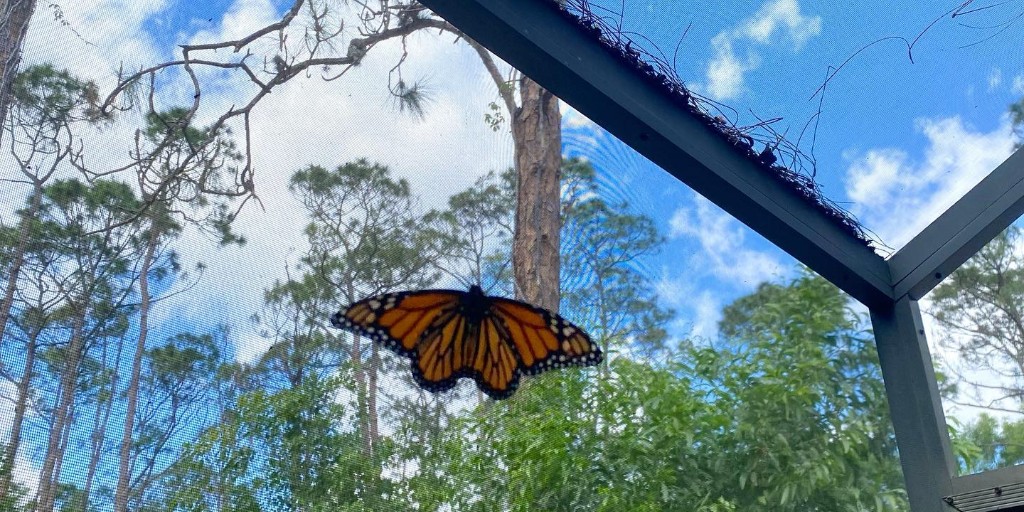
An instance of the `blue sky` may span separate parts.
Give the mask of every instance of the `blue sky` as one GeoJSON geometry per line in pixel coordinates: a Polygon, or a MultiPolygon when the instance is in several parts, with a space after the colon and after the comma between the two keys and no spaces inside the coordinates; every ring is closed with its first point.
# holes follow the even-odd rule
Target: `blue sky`
{"type": "MultiPolygon", "coordinates": [[[[1010,4],[954,18],[942,15],[961,2],[818,2],[775,0],[746,2],[602,1],[618,10],[624,5],[624,29],[641,33],[670,57],[679,44],[678,73],[690,88],[736,109],[740,125],[782,116],[775,129],[795,137],[820,107],[816,92],[828,72],[861,50],[827,85],[813,153],[825,194],[845,207],[889,246],[898,247],[1010,154],[1013,141],[1006,116],[1006,106],[1024,94],[1024,63],[1018,56],[1024,32],[1017,24],[1004,31],[992,27],[1018,14],[1010,4]],[[914,46],[912,63],[905,44],[885,37],[914,38],[938,19],[914,46]]],[[[511,136],[492,132],[482,120],[487,104],[496,99],[494,86],[471,50],[448,39],[420,34],[410,48],[408,76],[425,77],[433,93],[424,121],[413,121],[393,109],[382,84],[400,49],[384,45],[358,70],[334,82],[300,78],[274,92],[252,116],[257,187],[266,209],[248,207],[239,218],[238,229],[251,241],[246,247],[223,249],[193,233],[183,238],[181,251],[187,265],[202,260],[209,268],[194,292],[161,304],[154,315],[156,339],[172,335],[182,322],[198,325],[227,320],[237,325],[232,334],[240,360],[256,359],[268,344],[246,320],[261,307],[262,293],[301,254],[304,219],[285,188],[289,174],[308,164],[334,166],[359,157],[380,161],[408,179],[427,207],[440,207],[449,193],[463,189],[487,171],[511,165],[511,136]]],[[[673,334],[714,337],[719,308],[766,280],[785,278],[795,272],[795,261],[577,114],[565,107],[565,154],[587,156],[599,170],[604,193],[652,217],[668,240],[660,254],[642,263],[667,305],[677,310],[673,334]]],[[[177,56],[177,43],[214,41],[238,36],[275,20],[289,3],[269,0],[88,0],[62,5],[69,27],[54,22],[51,9],[40,4],[26,43],[25,63],[52,61],[109,89],[118,68],[133,69],[177,56]]],[[[128,120],[89,135],[91,165],[105,169],[123,163],[133,124],[128,120]]],[[[222,107],[244,97],[245,89],[227,79],[203,98],[222,107]]],[[[18,190],[0,192],[5,215],[23,197],[18,190]]],[[[801,147],[811,153],[808,135],[801,147]]]]}

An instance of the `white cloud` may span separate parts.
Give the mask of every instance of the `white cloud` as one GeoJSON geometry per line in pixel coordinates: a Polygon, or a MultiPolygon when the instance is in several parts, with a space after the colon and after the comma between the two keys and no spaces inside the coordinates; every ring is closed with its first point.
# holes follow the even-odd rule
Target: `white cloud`
{"type": "Polygon", "coordinates": [[[229,7],[221,19],[217,30],[199,30],[189,38],[188,44],[199,44],[220,42],[240,39],[259,29],[279,20],[276,9],[270,0],[238,0],[229,7]]]}
{"type": "Polygon", "coordinates": [[[821,33],[822,22],[820,16],[810,16],[802,13],[797,0],[773,0],[764,4],[758,11],[735,27],[717,34],[711,41],[714,52],[714,56],[707,66],[707,91],[715,100],[724,100],[738,97],[743,91],[746,73],[757,69],[761,64],[761,58],[755,46],[765,46],[779,40],[781,35],[792,43],[794,51],[799,51],[807,41],[821,33]],[[737,48],[746,50],[744,58],[737,55],[737,48]]]}
{"type": "Polygon", "coordinates": [[[167,0],[147,1],[123,0],[93,0],[77,2],[60,2],[60,9],[64,23],[56,19],[52,6],[39,5],[29,26],[23,50],[23,66],[43,62],[53,62],[57,68],[67,69],[73,73],[97,81],[103,91],[108,90],[115,82],[118,69],[133,70],[145,63],[155,62],[159,56],[170,55],[157,49],[153,40],[143,29],[143,22],[166,8],[168,4],[167,0]]]}
{"type": "Polygon", "coordinates": [[[703,290],[698,295],[693,305],[693,313],[692,327],[694,337],[705,339],[713,339],[717,336],[718,330],[718,324],[721,319],[722,303],[710,290],[703,290]]]}
{"type": "MultiPolygon", "coordinates": [[[[208,267],[197,287],[159,303],[153,312],[154,327],[162,321],[183,328],[190,324],[208,326],[222,321],[248,329],[248,316],[259,311],[264,290],[284,275],[285,261],[305,248],[304,228],[307,222],[301,207],[287,189],[291,173],[313,163],[331,168],[361,157],[390,166],[396,177],[406,178],[425,208],[442,206],[450,194],[464,188],[490,169],[502,169],[512,165],[512,145],[509,131],[492,132],[483,119],[487,104],[496,98],[495,87],[475,53],[464,44],[452,44],[452,38],[425,32],[410,37],[404,74],[407,80],[426,77],[430,96],[422,122],[397,111],[387,92],[387,74],[402,53],[399,41],[379,43],[361,64],[336,81],[323,81],[319,69],[275,89],[253,110],[251,121],[256,190],[264,206],[248,203],[233,227],[250,241],[242,248],[223,248],[191,230],[175,246],[186,269],[201,261],[208,267]]],[[[53,22],[53,13],[41,6],[32,22],[26,48],[25,63],[54,62],[101,84],[101,94],[109,90],[123,61],[125,69],[135,69],[175,57],[175,47],[158,48],[143,26],[161,14],[167,3],[104,0],[63,6],[71,26],[89,40],[80,40],[71,30],[53,22]]],[[[218,21],[192,25],[200,32],[177,35],[179,42],[216,40],[236,36],[275,19],[273,3],[263,0],[237,0],[218,21]]],[[[89,164],[93,169],[108,169],[124,163],[138,119],[127,115],[121,123],[86,136],[89,164]]],[[[245,101],[253,87],[242,75],[211,75],[203,91],[201,116],[208,119],[214,110],[245,101]]],[[[265,346],[244,337],[238,352],[243,359],[257,358],[265,346]]],[[[7,205],[23,203],[23,195],[7,190],[2,198],[7,205]]],[[[9,156],[0,154],[0,170],[10,173],[9,156]]]]}
{"type": "Polygon", "coordinates": [[[749,71],[756,69],[760,63],[753,54],[742,62],[735,54],[730,34],[721,33],[712,39],[712,44],[715,49],[716,55],[714,59],[709,62],[707,71],[708,91],[712,97],[720,100],[738,97],[742,91],[745,75],[749,71]]]}
{"type": "Polygon", "coordinates": [[[670,220],[669,238],[692,237],[701,247],[694,255],[690,267],[714,276],[724,283],[738,289],[749,289],[764,281],[783,275],[788,267],[771,254],[749,248],[746,239],[748,229],[708,200],[695,194],[694,205],[678,208],[670,220]]]}
{"type": "Polygon", "coordinates": [[[666,269],[662,269],[661,275],[655,285],[659,300],[678,313],[671,326],[674,332],[697,339],[715,339],[718,334],[718,324],[723,306],[736,292],[743,293],[749,292],[762,282],[775,280],[790,273],[792,266],[782,262],[772,253],[751,248],[747,228],[712,203],[697,194],[693,194],[694,200],[688,205],[677,209],[670,219],[668,237],[672,240],[695,244],[687,261],[679,263],[688,270],[682,275],[673,275],[666,269]]]}
{"type": "Polygon", "coordinates": [[[1024,94],[1024,75],[1016,75],[1013,79],[1011,89],[1013,93],[1018,94],[1024,94]]]}
{"type": "Polygon", "coordinates": [[[920,161],[915,160],[903,150],[892,148],[873,149],[850,157],[851,163],[847,172],[846,193],[854,203],[851,211],[887,244],[898,249],[937,217],[1011,154],[1015,139],[1010,128],[1009,120],[1005,118],[998,128],[986,133],[973,130],[958,117],[936,119],[923,119],[918,121],[918,129],[926,137],[928,144],[920,161]]]}
{"type": "Polygon", "coordinates": [[[764,5],[750,18],[745,21],[740,30],[742,34],[759,43],[764,44],[770,43],[777,31],[783,31],[793,42],[798,51],[809,39],[820,34],[821,30],[821,18],[817,16],[807,16],[802,13],[797,0],[775,0],[764,5]]]}
{"type": "Polygon", "coordinates": [[[721,311],[724,300],[710,289],[697,290],[689,277],[671,278],[663,268],[662,276],[655,284],[655,289],[661,302],[676,312],[676,316],[671,323],[672,330],[676,333],[694,339],[715,339],[718,334],[718,323],[721,318],[721,311]]]}
{"type": "Polygon", "coordinates": [[[994,90],[999,87],[1002,83],[1002,72],[1000,68],[996,67],[991,70],[988,79],[988,89],[990,92],[994,90]]]}
{"type": "Polygon", "coordinates": [[[251,365],[256,364],[259,360],[270,348],[274,342],[269,338],[252,333],[239,336],[235,341],[235,362],[251,365]]]}

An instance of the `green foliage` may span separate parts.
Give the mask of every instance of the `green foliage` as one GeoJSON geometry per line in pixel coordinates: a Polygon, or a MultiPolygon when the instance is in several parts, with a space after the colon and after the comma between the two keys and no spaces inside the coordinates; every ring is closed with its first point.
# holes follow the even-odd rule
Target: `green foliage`
{"type": "Polygon", "coordinates": [[[425,237],[440,257],[433,264],[443,273],[455,279],[464,287],[476,284],[493,294],[512,295],[511,252],[515,198],[515,170],[510,168],[500,173],[492,171],[477,180],[470,188],[452,195],[448,201],[448,209],[442,211],[434,210],[424,215],[424,223],[427,227],[425,237]]]}
{"type": "Polygon", "coordinates": [[[988,414],[983,413],[975,420],[964,426],[962,430],[952,437],[961,467],[961,474],[971,474],[994,469],[1024,464],[1024,420],[998,419],[988,414]]]}
{"type": "MultiPolygon", "coordinates": [[[[343,376],[322,379],[312,374],[297,387],[270,393],[258,389],[241,395],[229,419],[206,430],[196,443],[189,445],[172,478],[170,510],[204,511],[209,510],[256,511],[265,509],[283,511],[368,511],[394,509],[388,505],[392,487],[379,477],[381,461],[365,459],[361,451],[361,432],[344,427],[350,424],[349,412],[335,400],[337,392],[352,386],[343,376]]],[[[385,443],[380,455],[386,458],[389,449],[385,443]]]]}
{"type": "Polygon", "coordinates": [[[34,252],[39,252],[33,258],[46,259],[50,268],[61,268],[68,274],[60,292],[69,302],[53,318],[58,321],[75,316],[85,304],[94,318],[113,323],[107,325],[112,329],[125,329],[132,309],[124,307],[125,298],[134,284],[134,277],[131,273],[133,258],[140,255],[143,243],[138,236],[140,203],[130,187],[118,181],[98,180],[90,184],[73,179],[56,181],[43,189],[44,200],[35,229],[34,252]]]}
{"type": "MultiPolygon", "coordinates": [[[[30,501],[29,490],[24,486],[14,481],[6,496],[0,497],[0,512],[30,512],[33,508],[30,501]]],[[[0,474],[8,478],[14,470],[14,461],[4,460],[0,462],[0,474]]]]}
{"type": "Polygon", "coordinates": [[[432,494],[428,510],[440,510],[444,502],[454,510],[559,510],[802,511],[894,511],[907,509],[872,338],[860,329],[861,320],[847,309],[845,296],[823,279],[807,275],[787,285],[768,285],[732,304],[733,317],[745,319],[727,327],[746,334],[721,347],[684,345],[662,364],[620,357],[612,361],[604,378],[594,381],[582,369],[541,376],[510,400],[482,407],[454,420],[419,456],[429,459],[429,476],[414,476],[416,488],[446,489],[432,494]]]}
{"type": "Polygon", "coordinates": [[[709,391],[707,397],[720,411],[716,422],[723,456],[710,464],[725,473],[714,480],[741,510],[902,510],[906,507],[879,367],[871,336],[861,330],[862,321],[846,308],[847,299],[835,287],[818,277],[803,275],[787,286],[763,284],[755,294],[739,299],[724,310],[722,331],[736,335],[726,349],[703,348],[693,351],[693,370],[709,391]]]}
{"type": "Polygon", "coordinates": [[[1010,226],[940,284],[930,295],[932,302],[930,312],[943,329],[940,343],[955,351],[966,368],[974,373],[991,377],[984,382],[979,382],[961,373],[954,376],[959,387],[965,390],[975,390],[980,385],[991,398],[993,392],[998,394],[991,405],[1010,410],[1020,410],[1024,387],[1024,325],[1021,321],[1024,316],[1024,258],[1019,249],[1022,239],[1021,227],[1010,226]]]}
{"type": "Polygon", "coordinates": [[[589,162],[575,158],[565,160],[562,167],[563,189],[562,222],[562,276],[563,312],[571,312],[572,318],[588,327],[590,333],[605,351],[632,343],[650,354],[663,349],[668,335],[663,326],[673,314],[660,306],[647,276],[638,265],[642,258],[658,251],[664,240],[649,217],[631,213],[627,204],[610,205],[600,198],[593,167],[589,162]]]}
{"type": "MultiPolygon", "coordinates": [[[[139,467],[132,475],[149,486],[131,499],[142,510],[209,512],[422,510],[427,511],[847,511],[905,511],[907,506],[872,338],[863,319],[849,309],[846,297],[821,278],[804,273],[788,283],[767,283],[723,309],[720,342],[668,343],[667,318],[639,261],[663,242],[652,220],[600,199],[592,166],[580,159],[563,162],[564,312],[596,336],[611,355],[603,368],[558,370],[534,377],[511,399],[497,403],[470,393],[429,394],[401,383],[409,370],[402,358],[376,357],[375,347],[325,329],[325,318],[343,302],[379,291],[430,285],[441,271],[471,282],[505,283],[515,190],[512,173],[491,173],[450,199],[447,209],[419,216],[409,183],[393,177],[387,167],[360,160],[330,170],[313,165],[294,174],[291,187],[309,214],[309,252],[289,276],[266,291],[258,324],[273,345],[253,366],[226,362],[227,333],[181,333],[145,353],[140,396],[146,399],[133,441],[139,467]]],[[[38,229],[45,240],[79,240],[78,250],[104,261],[65,259],[62,268],[88,276],[90,319],[111,318],[105,331],[96,319],[92,337],[125,335],[133,309],[118,301],[135,279],[130,257],[146,230],[164,221],[159,207],[149,216],[137,216],[141,204],[129,187],[112,182],[83,183],[71,180],[48,185],[38,229]]],[[[974,469],[1020,462],[1024,424],[992,421],[969,425],[958,435],[960,457],[974,469]]],[[[114,374],[93,353],[82,358],[76,408],[110,404],[114,374]]],[[[60,370],[70,357],[61,345],[39,352],[44,367],[60,370]]],[[[37,318],[27,309],[23,323],[52,322],[65,326],[77,309],[37,318]]],[[[79,510],[85,496],[65,485],[58,500],[66,510],[79,510]]],[[[39,247],[69,259],[76,249],[40,243],[39,247]]],[[[35,381],[52,388],[57,378],[43,374],[35,381]]],[[[97,491],[89,504],[103,503],[97,491]]]]}
{"type": "Polygon", "coordinates": [[[484,116],[485,123],[490,127],[492,131],[496,132],[500,131],[502,126],[505,122],[504,107],[499,105],[497,102],[492,102],[488,104],[489,112],[485,113],[484,116]]]}
{"type": "Polygon", "coordinates": [[[181,228],[179,222],[188,223],[217,238],[221,245],[244,244],[245,240],[230,230],[234,215],[228,205],[230,199],[245,194],[251,183],[244,183],[247,170],[240,165],[245,160],[232,138],[230,128],[194,127],[194,112],[187,108],[175,107],[162,112],[149,111],[146,115],[143,133],[151,155],[139,159],[135,166],[147,208],[147,214],[153,229],[163,236],[177,236],[181,228]],[[227,176],[234,177],[234,183],[226,183],[227,176]]]}
{"type": "MultiPolygon", "coordinates": [[[[1017,136],[1018,140],[1024,139],[1024,98],[1008,106],[1011,119],[1012,129],[1017,136]]],[[[1019,149],[1021,146],[1021,142],[1016,142],[1013,149],[1019,149]]]]}
{"type": "Polygon", "coordinates": [[[34,126],[54,132],[69,124],[78,120],[96,121],[100,116],[98,107],[99,95],[97,87],[94,83],[82,80],[65,71],[56,69],[50,64],[33,65],[19,72],[13,83],[11,93],[13,101],[12,105],[17,111],[15,116],[20,124],[34,126]]]}
{"type": "Polygon", "coordinates": [[[312,219],[305,232],[312,247],[303,262],[322,279],[332,283],[345,300],[352,302],[363,296],[434,281],[434,277],[424,272],[433,257],[421,234],[420,219],[415,213],[414,201],[407,180],[393,180],[389,168],[360,159],[337,167],[333,172],[319,166],[312,166],[294,173],[289,186],[303,203],[312,219]]]}

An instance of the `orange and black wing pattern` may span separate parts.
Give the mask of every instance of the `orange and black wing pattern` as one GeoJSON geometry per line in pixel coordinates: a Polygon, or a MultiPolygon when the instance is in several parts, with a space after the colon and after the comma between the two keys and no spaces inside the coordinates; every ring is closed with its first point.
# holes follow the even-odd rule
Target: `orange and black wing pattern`
{"type": "Polygon", "coordinates": [[[491,313],[508,329],[503,338],[513,345],[520,359],[522,372],[528,375],[533,375],[549,369],[573,366],[591,366],[599,364],[603,358],[599,348],[583,330],[558,315],[523,302],[500,298],[492,298],[491,313]]]}
{"type": "Polygon", "coordinates": [[[522,374],[535,374],[548,369],[574,365],[595,365],[601,361],[601,351],[582,330],[555,314],[522,302],[487,296],[475,285],[468,292],[453,290],[427,290],[391,293],[368,298],[355,303],[332,316],[332,325],[368,337],[409,358],[414,379],[422,388],[436,392],[451,389],[462,376],[474,379],[481,390],[497,400],[514,394],[522,374]]]}

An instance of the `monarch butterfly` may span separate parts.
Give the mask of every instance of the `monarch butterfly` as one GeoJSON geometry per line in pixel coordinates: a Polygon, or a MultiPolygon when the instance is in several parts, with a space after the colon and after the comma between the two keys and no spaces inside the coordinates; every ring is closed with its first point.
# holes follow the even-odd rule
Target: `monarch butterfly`
{"type": "Polygon", "coordinates": [[[597,365],[603,360],[601,350],[584,331],[558,315],[523,302],[485,295],[479,286],[474,285],[467,291],[439,289],[390,293],[362,299],[333,315],[330,320],[333,326],[366,336],[409,358],[414,379],[424,389],[435,392],[452,389],[461,377],[474,378],[480,390],[496,400],[509,397],[516,391],[521,374],[532,375],[554,368],[597,365]]]}

